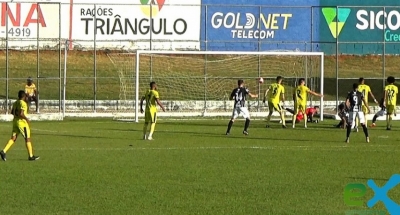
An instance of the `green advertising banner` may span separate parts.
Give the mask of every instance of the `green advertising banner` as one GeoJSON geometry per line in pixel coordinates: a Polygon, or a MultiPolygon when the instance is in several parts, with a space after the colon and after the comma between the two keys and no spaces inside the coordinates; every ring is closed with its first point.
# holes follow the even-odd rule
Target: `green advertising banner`
{"type": "Polygon", "coordinates": [[[400,54],[400,1],[395,1],[391,0],[387,1],[353,1],[351,2],[345,1],[321,0],[320,17],[321,22],[320,29],[320,39],[322,43],[321,48],[328,53],[336,53],[336,44],[331,44],[339,41],[339,52],[347,54],[383,54],[384,45],[386,54],[400,54]]]}

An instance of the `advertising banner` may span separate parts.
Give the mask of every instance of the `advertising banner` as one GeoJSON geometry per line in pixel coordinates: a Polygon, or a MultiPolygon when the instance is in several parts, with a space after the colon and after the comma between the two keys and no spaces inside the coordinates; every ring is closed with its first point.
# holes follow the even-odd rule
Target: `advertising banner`
{"type": "Polygon", "coordinates": [[[41,40],[39,45],[54,46],[58,44],[55,39],[61,38],[65,40],[73,41],[73,45],[77,45],[83,48],[91,48],[95,45],[100,48],[105,47],[110,48],[123,47],[133,49],[169,49],[173,48],[190,49],[200,49],[200,30],[201,0],[193,0],[189,2],[184,0],[137,0],[133,1],[119,0],[112,1],[98,0],[94,1],[88,0],[62,0],[57,3],[53,1],[33,1],[29,3],[16,0],[2,3],[1,14],[0,37],[9,39],[9,46],[37,46],[37,37],[41,40]]]}
{"type": "Polygon", "coordinates": [[[202,0],[202,11],[201,38],[203,50],[216,50],[249,51],[294,50],[309,51],[313,49],[311,41],[319,39],[319,31],[312,27],[315,22],[311,20],[318,20],[321,18],[312,12],[312,5],[319,5],[319,0],[306,0],[292,1],[272,0],[268,1],[258,0],[234,0],[236,1],[222,0],[218,1],[218,4],[211,0],[202,0]]]}
{"type": "Polygon", "coordinates": [[[384,50],[388,54],[398,54],[400,48],[399,44],[400,40],[400,1],[384,1],[386,2],[372,0],[367,2],[352,2],[344,1],[322,0],[321,5],[329,5],[320,7],[321,14],[320,39],[322,50],[328,54],[336,54],[335,42],[339,42],[339,53],[348,54],[383,54],[384,50]],[[340,5],[336,7],[332,7],[331,5],[340,5]],[[329,43],[324,45],[323,43],[329,43]]]}

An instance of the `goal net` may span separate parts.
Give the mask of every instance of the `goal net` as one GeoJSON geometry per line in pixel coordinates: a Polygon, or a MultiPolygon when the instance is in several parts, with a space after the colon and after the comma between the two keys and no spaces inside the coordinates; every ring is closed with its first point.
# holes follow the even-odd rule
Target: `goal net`
{"type": "MultiPolygon", "coordinates": [[[[237,79],[243,79],[247,88],[253,93],[260,96],[256,99],[248,99],[247,105],[253,117],[267,117],[268,106],[262,102],[265,92],[270,84],[274,83],[277,76],[283,76],[286,101],[284,106],[293,109],[293,90],[300,78],[306,78],[306,84],[311,90],[323,94],[323,74],[324,54],[319,52],[225,52],[203,51],[159,51],[143,50],[132,53],[110,53],[109,57],[118,72],[120,80],[120,112],[114,115],[114,120],[126,120],[138,122],[139,118],[144,116],[140,112],[139,102],[141,97],[149,88],[149,84],[152,80],[157,83],[161,101],[166,108],[166,112],[159,111],[158,116],[181,117],[228,116],[232,115],[233,102],[229,98],[231,91],[237,87],[237,79]],[[265,80],[261,85],[258,80],[259,76],[265,80]]],[[[323,98],[308,95],[308,106],[320,106],[321,121],[323,118],[323,98]]]]}

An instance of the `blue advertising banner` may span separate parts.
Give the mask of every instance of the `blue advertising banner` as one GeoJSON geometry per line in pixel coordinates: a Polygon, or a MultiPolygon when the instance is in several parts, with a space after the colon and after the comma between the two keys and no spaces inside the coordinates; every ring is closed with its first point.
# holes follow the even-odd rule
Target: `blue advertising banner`
{"type": "Polygon", "coordinates": [[[262,6],[267,4],[262,0],[242,1],[230,1],[222,0],[215,6],[215,1],[203,0],[202,4],[201,45],[202,50],[258,51],[277,50],[293,50],[310,51],[312,48],[311,41],[318,39],[320,30],[312,28],[312,19],[319,20],[320,17],[315,15],[310,4],[318,2],[316,1],[307,1],[285,2],[276,0],[268,1],[268,6],[262,6]]]}

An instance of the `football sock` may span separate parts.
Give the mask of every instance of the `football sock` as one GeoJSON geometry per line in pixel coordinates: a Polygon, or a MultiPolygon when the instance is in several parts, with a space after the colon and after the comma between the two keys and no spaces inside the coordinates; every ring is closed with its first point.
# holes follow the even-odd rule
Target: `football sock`
{"type": "MultiPolygon", "coordinates": [[[[283,111],[281,111],[280,114],[282,122],[282,125],[286,126],[285,125],[285,116],[283,111]]],[[[269,122],[269,121],[268,120],[268,122],[269,122]]]]}
{"type": "Polygon", "coordinates": [[[354,128],[358,127],[359,121],[359,120],[357,116],[355,120],[355,124],[354,128]]]}
{"type": "Polygon", "coordinates": [[[296,115],[293,114],[292,119],[292,124],[295,125],[296,121],[296,115]]]}
{"type": "Polygon", "coordinates": [[[31,142],[26,142],[26,147],[28,151],[29,157],[32,157],[33,155],[33,150],[31,142]]]}
{"type": "Polygon", "coordinates": [[[347,124],[347,130],[346,133],[348,139],[349,137],[351,132],[352,126],[350,123],[348,126],[347,124]]]}
{"type": "Polygon", "coordinates": [[[152,136],[154,132],[156,123],[151,123],[150,128],[149,137],[153,137],[152,136]]]}
{"type": "Polygon", "coordinates": [[[233,124],[233,122],[231,119],[228,124],[227,133],[230,133],[231,128],[233,124]]]}
{"type": "Polygon", "coordinates": [[[11,148],[14,143],[15,142],[11,139],[10,139],[3,150],[5,154],[6,152],[7,154],[7,151],[11,148]]]}
{"type": "Polygon", "coordinates": [[[388,127],[391,127],[391,124],[393,115],[391,114],[390,113],[388,120],[388,127]]]}
{"type": "Polygon", "coordinates": [[[248,128],[250,123],[250,119],[246,118],[245,124],[244,131],[247,131],[248,128]]]}
{"type": "Polygon", "coordinates": [[[378,115],[376,113],[373,118],[372,123],[375,123],[377,119],[378,115]]]}
{"type": "Polygon", "coordinates": [[[273,114],[270,113],[267,118],[267,124],[271,123],[270,122],[271,116],[273,114]]]}
{"type": "Polygon", "coordinates": [[[363,129],[363,131],[365,135],[365,137],[369,137],[368,130],[366,124],[361,124],[363,129]]]}
{"type": "Polygon", "coordinates": [[[143,135],[146,135],[148,126],[148,123],[145,123],[143,127],[143,135]]]}
{"type": "Polygon", "coordinates": [[[307,124],[307,115],[305,114],[303,114],[304,118],[304,125],[306,128],[307,124]]]}

